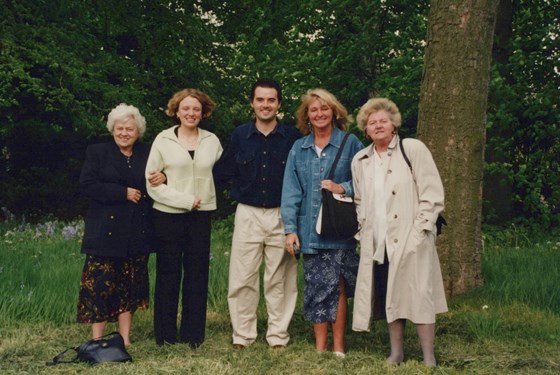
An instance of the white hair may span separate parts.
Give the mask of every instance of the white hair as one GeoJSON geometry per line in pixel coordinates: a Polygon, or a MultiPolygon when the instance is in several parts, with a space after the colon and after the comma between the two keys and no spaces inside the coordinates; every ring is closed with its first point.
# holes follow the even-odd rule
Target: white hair
{"type": "Polygon", "coordinates": [[[138,130],[140,138],[145,133],[146,127],[146,121],[144,117],[140,114],[139,109],[134,106],[121,103],[111,110],[108,116],[107,124],[107,128],[111,134],[113,133],[115,122],[120,121],[124,121],[130,118],[132,118],[138,130]]]}

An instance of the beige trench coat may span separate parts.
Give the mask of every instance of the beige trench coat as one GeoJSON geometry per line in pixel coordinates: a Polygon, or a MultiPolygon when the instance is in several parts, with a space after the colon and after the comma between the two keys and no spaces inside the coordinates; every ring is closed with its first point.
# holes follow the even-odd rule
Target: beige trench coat
{"type": "MultiPolygon", "coordinates": [[[[444,190],[438,171],[430,152],[421,141],[414,139],[403,139],[406,154],[411,162],[416,183],[402,155],[398,142],[398,136],[395,136],[389,146],[388,152],[389,160],[385,183],[387,222],[386,245],[388,249],[389,267],[386,304],[387,321],[391,322],[400,319],[407,319],[418,324],[428,324],[435,323],[435,315],[447,311],[447,306],[439,260],[435,246],[436,229],[435,225],[438,215],[444,208],[444,190]]],[[[353,322],[352,328],[356,331],[369,331],[372,318],[373,280],[374,230],[372,220],[374,215],[373,146],[373,144],[357,153],[353,159],[352,166],[354,193],[361,229],[356,237],[360,242],[360,261],[354,301],[353,322]]]]}

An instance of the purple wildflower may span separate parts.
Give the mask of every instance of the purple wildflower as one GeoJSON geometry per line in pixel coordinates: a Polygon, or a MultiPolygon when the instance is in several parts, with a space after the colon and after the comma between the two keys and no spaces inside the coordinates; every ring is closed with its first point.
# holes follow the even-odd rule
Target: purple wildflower
{"type": "Polygon", "coordinates": [[[62,230],[62,235],[66,240],[70,240],[73,239],[78,236],[79,232],[79,226],[77,225],[73,226],[71,225],[67,225],[69,226],[65,226],[62,230]]]}

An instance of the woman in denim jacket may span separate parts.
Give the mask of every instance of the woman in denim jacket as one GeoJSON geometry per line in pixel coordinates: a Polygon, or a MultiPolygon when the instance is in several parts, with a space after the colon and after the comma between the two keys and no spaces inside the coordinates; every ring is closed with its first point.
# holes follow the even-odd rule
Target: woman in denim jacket
{"type": "Polygon", "coordinates": [[[333,340],[333,352],[340,357],[344,357],[344,338],[347,310],[347,299],[354,294],[359,258],[355,250],[356,244],[354,238],[338,239],[326,238],[318,234],[315,228],[321,203],[321,189],[352,196],[353,192],[351,170],[351,162],[354,155],[364,147],[355,135],[350,135],[345,145],[332,180],[326,179],[342,141],[349,119],[347,111],[334,95],[323,89],[312,89],[302,96],[302,102],[297,111],[297,127],[305,136],[295,142],[288,157],[283,183],[281,207],[282,218],[285,227],[287,251],[295,255],[300,248],[304,261],[304,319],[313,322],[317,352],[327,351],[328,326],[332,324],[333,340]]]}

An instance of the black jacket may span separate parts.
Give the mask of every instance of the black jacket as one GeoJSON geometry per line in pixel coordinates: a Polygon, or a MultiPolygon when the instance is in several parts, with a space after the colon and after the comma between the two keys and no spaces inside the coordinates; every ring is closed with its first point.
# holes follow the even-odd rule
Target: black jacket
{"type": "Polygon", "coordinates": [[[123,257],[150,253],[152,246],[152,235],[151,210],[152,202],[146,191],[145,168],[150,149],[150,146],[137,141],[134,146],[133,153],[129,161],[120,151],[115,141],[98,144],[87,147],[86,158],[80,177],[80,188],[82,193],[91,199],[90,205],[85,222],[85,228],[81,252],[98,256],[123,257]],[[142,191],[142,197],[137,205],[127,199],[127,187],[131,187],[142,191]]]}

